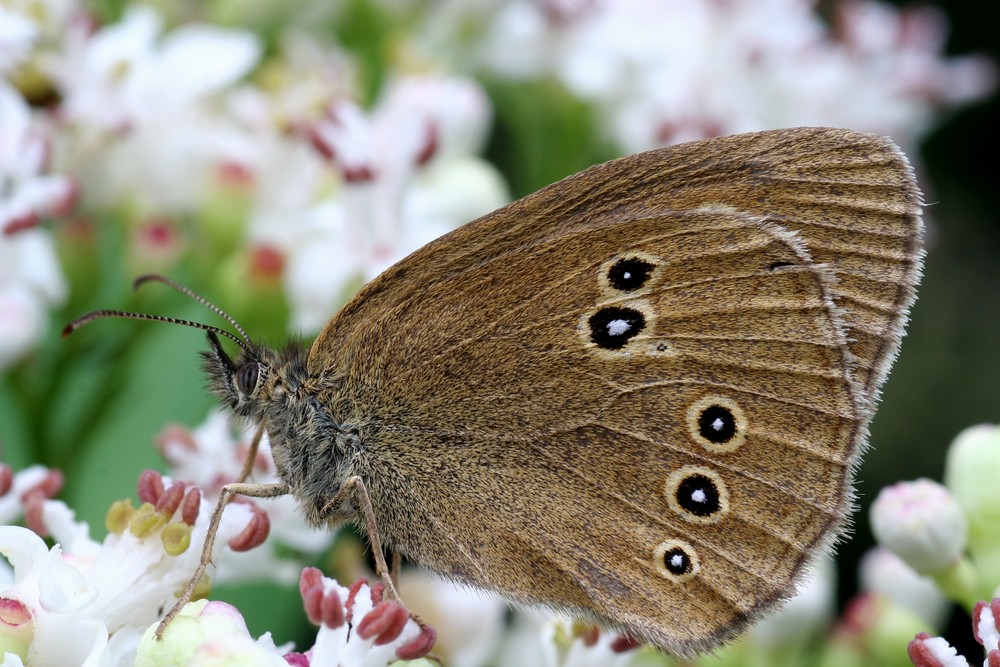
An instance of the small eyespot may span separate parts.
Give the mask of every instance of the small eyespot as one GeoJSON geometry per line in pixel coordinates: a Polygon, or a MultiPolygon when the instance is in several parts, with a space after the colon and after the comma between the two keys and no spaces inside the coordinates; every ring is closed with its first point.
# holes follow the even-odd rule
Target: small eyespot
{"type": "Polygon", "coordinates": [[[655,566],[661,575],[670,580],[680,583],[693,578],[698,572],[700,568],[700,563],[695,549],[685,542],[679,540],[671,539],[663,542],[656,547],[653,557],[655,566]]]}
{"type": "Polygon", "coordinates": [[[608,270],[607,277],[609,285],[617,290],[629,292],[641,288],[649,279],[654,268],[653,264],[637,257],[627,257],[617,260],[608,270]]]}
{"type": "Polygon", "coordinates": [[[728,493],[725,485],[720,476],[710,469],[698,466],[686,466],[672,473],[665,485],[664,492],[669,505],[681,517],[693,523],[708,524],[715,523],[728,512],[728,493]]]}
{"type": "Polygon", "coordinates": [[[604,349],[615,350],[623,348],[629,341],[640,333],[646,327],[646,319],[642,312],[633,308],[615,307],[606,307],[599,310],[589,318],[588,323],[590,329],[592,342],[604,349]]]}
{"type": "Polygon", "coordinates": [[[236,381],[237,387],[242,394],[246,396],[252,395],[256,388],[259,377],[259,364],[255,361],[249,361],[240,366],[236,373],[236,381]]]}
{"type": "Polygon", "coordinates": [[[715,444],[725,443],[736,435],[736,424],[735,417],[729,409],[720,405],[713,405],[704,409],[699,416],[698,422],[700,435],[707,440],[715,444]]]}
{"type": "Polygon", "coordinates": [[[745,441],[747,425],[746,417],[736,401],[722,396],[714,396],[710,395],[703,398],[690,406],[687,414],[688,428],[691,437],[709,452],[726,453],[734,451],[745,441]]]}

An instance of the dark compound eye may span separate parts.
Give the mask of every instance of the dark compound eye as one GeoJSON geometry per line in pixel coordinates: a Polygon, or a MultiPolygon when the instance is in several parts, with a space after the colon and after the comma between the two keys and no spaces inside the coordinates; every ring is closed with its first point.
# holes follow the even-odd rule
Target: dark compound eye
{"type": "Polygon", "coordinates": [[[654,267],[653,263],[637,258],[623,258],[614,263],[608,271],[608,282],[615,289],[623,291],[633,291],[643,286],[649,278],[654,267]]]}
{"type": "Polygon", "coordinates": [[[678,486],[676,492],[676,498],[678,505],[688,512],[699,517],[709,517],[719,511],[721,505],[719,490],[713,480],[706,475],[698,474],[691,474],[683,479],[678,486]]]}
{"type": "Polygon", "coordinates": [[[699,434],[708,441],[716,444],[727,442],[736,435],[737,425],[736,419],[731,410],[719,405],[711,405],[703,410],[698,419],[699,434]]]}
{"type": "Polygon", "coordinates": [[[694,565],[690,556],[685,549],[679,546],[673,546],[664,551],[663,556],[663,566],[667,572],[676,576],[681,576],[692,572],[694,565]]]}
{"type": "Polygon", "coordinates": [[[259,365],[254,360],[243,364],[237,371],[236,376],[236,384],[240,392],[247,396],[251,395],[256,388],[259,376],[259,365]]]}
{"type": "Polygon", "coordinates": [[[601,348],[615,350],[623,347],[644,329],[646,324],[645,317],[640,311],[631,308],[615,307],[607,307],[600,310],[590,317],[588,322],[591,332],[591,340],[601,348]]]}

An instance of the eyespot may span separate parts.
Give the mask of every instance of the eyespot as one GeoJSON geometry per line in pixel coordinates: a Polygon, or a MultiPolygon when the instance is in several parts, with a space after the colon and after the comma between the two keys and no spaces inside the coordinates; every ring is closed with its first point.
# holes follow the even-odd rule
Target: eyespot
{"type": "Polygon", "coordinates": [[[700,569],[700,563],[695,549],[685,542],[671,538],[659,544],[654,551],[653,558],[655,567],[662,576],[678,583],[686,581],[694,577],[700,569]]]}
{"type": "Polygon", "coordinates": [[[625,257],[616,261],[607,271],[608,284],[614,289],[622,291],[633,291],[642,287],[649,280],[655,265],[638,257],[625,257]]]}
{"type": "Polygon", "coordinates": [[[249,361],[240,366],[236,373],[236,381],[237,387],[242,394],[246,396],[251,396],[256,389],[259,376],[259,364],[255,361],[249,361]]]}
{"type": "Polygon", "coordinates": [[[704,524],[716,523],[728,512],[729,506],[727,489],[721,477],[710,469],[699,466],[686,466],[672,473],[665,483],[664,493],[668,503],[672,510],[689,522],[704,524]]]}
{"type": "Polygon", "coordinates": [[[618,307],[604,307],[589,317],[588,323],[592,342],[604,349],[615,350],[623,348],[629,341],[640,333],[646,326],[646,319],[644,314],[638,310],[632,308],[618,307]]]}
{"type": "Polygon", "coordinates": [[[706,450],[717,453],[728,453],[736,450],[745,441],[747,426],[745,414],[737,402],[727,397],[710,395],[704,397],[690,406],[687,415],[687,425],[690,436],[706,450]]]}

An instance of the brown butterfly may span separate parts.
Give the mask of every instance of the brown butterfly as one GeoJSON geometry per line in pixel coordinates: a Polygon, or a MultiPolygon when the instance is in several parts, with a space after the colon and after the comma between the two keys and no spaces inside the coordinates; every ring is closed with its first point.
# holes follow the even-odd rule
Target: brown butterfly
{"type": "MultiPolygon", "coordinates": [[[[713,648],[789,596],[805,565],[824,552],[848,520],[853,476],[882,383],[897,352],[921,270],[921,198],[905,156],[886,138],[839,129],[799,128],[710,139],[643,153],[589,168],[432,241],[376,278],[331,319],[308,351],[298,345],[278,352],[237,336],[210,326],[206,365],[213,391],[233,412],[267,429],[282,484],[230,484],[229,492],[260,496],[293,493],[309,523],[320,527],[355,521],[369,532],[383,576],[382,546],[456,580],[498,592],[511,600],[592,618],[683,656],[713,648]],[[243,348],[235,361],[222,349],[217,333],[230,337],[243,348]]],[[[103,310],[78,319],[68,330],[105,315],[158,317],[103,310]]]]}

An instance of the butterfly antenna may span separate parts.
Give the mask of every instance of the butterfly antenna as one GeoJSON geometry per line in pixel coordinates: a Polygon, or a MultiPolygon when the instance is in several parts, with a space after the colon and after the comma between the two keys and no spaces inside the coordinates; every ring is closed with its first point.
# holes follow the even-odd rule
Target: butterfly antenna
{"type": "Polygon", "coordinates": [[[240,334],[246,343],[251,342],[246,332],[236,320],[225,311],[211,302],[206,298],[189,288],[178,283],[167,277],[157,274],[147,274],[137,277],[133,284],[133,289],[137,289],[146,282],[155,281],[166,285],[205,306],[229,322],[240,334]]]}
{"type": "Polygon", "coordinates": [[[250,340],[245,331],[230,315],[195,292],[163,276],[154,273],[138,277],[132,287],[137,288],[146,282],[155,281],[163,283],[211,309],[232,324],[241,335],[242,339],[230,332],[214,326],[188,320],[165,316],[127,311],[113,310],[104,310],[92,311],[73,320],[62,330],[62,336],[66,337],[76,330],[98,319],[111,318],[120,318],[164,322],[181,325],[204,330],[229,338],[245,351],[249,353],[250,340]]]}

